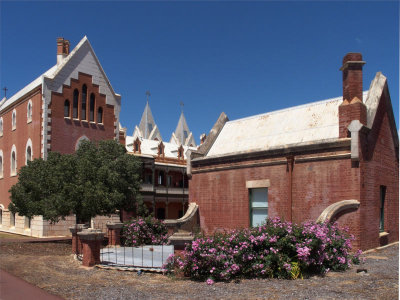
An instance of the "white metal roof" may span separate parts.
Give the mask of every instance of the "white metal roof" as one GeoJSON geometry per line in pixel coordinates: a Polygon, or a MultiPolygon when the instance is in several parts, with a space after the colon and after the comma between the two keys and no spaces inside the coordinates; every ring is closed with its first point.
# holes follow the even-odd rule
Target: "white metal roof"
{"type": "MultiPolygon", "coordinates": [[[[288,146],[295,144],[335,139],[339,137],[338,107],[342,102],[342,97],[339,97],[330,99],[262,114],[227,122],[224,126],[206,157],[215,156],[227,155],[240,152],[259,151],[288,146]]],[[[363,98],[367,98],[367,92],[363,92],[363,98]]]]}
{"type": "MultiPolygon", "coordinates": [[[[139,137],[141,144],[140,149],[141,147],[141,155],[144,156],[153,157],[158,155],[158,146],[160,143],[160,141],[154,140],[146,139],[139,137]]],[[[164,153],[165,157],[170,158],[178,158],[178,150],[180,146],[172,143],[164,142],[163,140],[164,148],[164,153]]],[[[133,152],[133,144],[136,139],[136,136],[126,136],[126,148],[128,152],[133,152]]],[[[195,147],[183,146],[184,152],[184,159],[187,159],[186,154],[187,150],[196,150],[197,148],[195,147]]]]}

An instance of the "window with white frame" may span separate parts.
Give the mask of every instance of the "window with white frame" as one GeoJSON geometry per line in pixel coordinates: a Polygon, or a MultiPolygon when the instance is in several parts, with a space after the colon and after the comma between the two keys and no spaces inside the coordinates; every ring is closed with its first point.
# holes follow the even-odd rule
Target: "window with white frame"
{"type": "Polygon", "coordinates": [[[268,188],[249,188],[250,208],[250,225],[253,227],[259,226],[264,223],[265,223],[268,216],[268,188]]]}
{"type": "Polygon", "coordinates": [[[32,160],[32,142],[30,138],[29,138],[26,145],[25,162],[26,166],[30,160],[31,162],[32,160]]]}
{"type": "Polygon", "coordinates": [[[12,113],[12,130],[15,130],[16,128],[16,110],[14,109],[12,113]]]}
{"type": "Polygon", "coordinates": [[[16,148],[14,144],[12,147],[11,155],[10,172],[11,176],[15,176],[17,173],[17,165],[16,148]]]}
{"type": "Polygon", "coordinates": [[[1,116],[0,121],[0,136],[3,136],[3,119],[1,116]]]}
{"type": "Polygon", "coordinates": [[[32,102],[33,101],[29,100],[27,106],[27,123],[33,122],[32,121],[32,102]]]}

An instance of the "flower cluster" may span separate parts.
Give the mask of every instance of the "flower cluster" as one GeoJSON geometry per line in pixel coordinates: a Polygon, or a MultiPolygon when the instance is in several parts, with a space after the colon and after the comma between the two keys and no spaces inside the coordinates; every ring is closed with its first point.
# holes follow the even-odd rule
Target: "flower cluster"
{"type": "Polygon", "coordinates": [[[268,219],[265,225],[255,228],[231,231],[223,234],[219,233],[209,237],[200,237],[189,243],[181,256],[171,256],[164,267],[167,272],[181,272],[186,276],[196,279],[207,280],[230,280],[237,277],[293,278],[297,278],[303,274],[324,274],[330,270],[346,270],[350,265],[351,261],[358,262],[361,250],[354,255],[350,254],[352,237],[345,230],[341,230],[336,224],[326,223],[320,224],[309,222],[299,225],[281,221],[278,217],[274,219],[268,219]]]}
{"type": "Polygon", "coordinates": [[[149,216],[144,218],[140,217],[133,219],[126,223],[124,225],[122,234],[125,246],[131,246],[135,247],[143,245],[165,245],[168,241],[167,228],[162,221],[149,216]]]}

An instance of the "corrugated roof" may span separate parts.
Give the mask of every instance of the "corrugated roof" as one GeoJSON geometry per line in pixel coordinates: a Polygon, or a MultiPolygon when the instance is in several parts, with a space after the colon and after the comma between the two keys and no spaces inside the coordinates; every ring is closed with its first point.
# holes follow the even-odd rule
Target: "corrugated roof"
{"type": "MultiPolygon", "coordinates": [[[[238,152],[261,151],[295,144],[335,139],[339,137],[338,107],[342,102],[342,97],[339,97],[330,99],[262,114],[227,122],[209,151],[207,157],[233,154],[238,152]]],[[[365,100],[368,92],[363,92],[363,97],[365,100]]]]}

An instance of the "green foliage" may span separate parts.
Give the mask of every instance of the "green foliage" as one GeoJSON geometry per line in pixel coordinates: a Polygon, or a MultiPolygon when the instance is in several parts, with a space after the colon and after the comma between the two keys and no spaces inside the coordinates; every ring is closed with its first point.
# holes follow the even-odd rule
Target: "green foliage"
{"type": "Polygon", "coordinates": [[[60,218],[64,218],[72,213],[76,215],[78,221],[87,220],[97,215],[109,215],[119,209],[135,209],[138,203],[142,203],[138,192],[140,188],[140,162],[136,157],[127,154],[124,146],[119,144],[115,141],[101,141],[97,144],[87,141],[82,142],[79,149],[73,154],[62,154],[50,152],[47,160],[36,159],[20,169],[18,183],[10,189],[11,199],[10,210],[24,216],[43,215],[44,219],[57,222],[60,218]]]}

